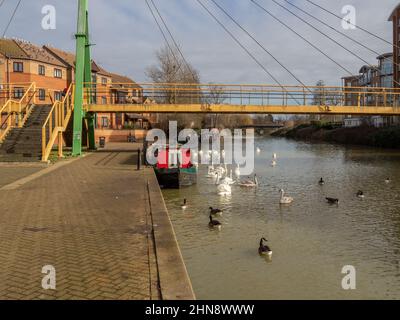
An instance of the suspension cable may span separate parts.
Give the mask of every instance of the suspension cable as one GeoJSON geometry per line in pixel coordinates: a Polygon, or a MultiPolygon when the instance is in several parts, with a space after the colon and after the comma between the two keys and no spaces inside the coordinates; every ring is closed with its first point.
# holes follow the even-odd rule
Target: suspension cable
{"type": "MultiPolygon", "coordinates": [[[[400,47],[395,44],[390,42],[385,39],[358,25],[352,23],[351,21],[347,20],[346,19],[346,23],[355,27],[378,39],[386,43],[394,46],[398,48],[400,48],[400,47]]],[[[343,17],[341,17],[333,12],[317,4],[312,1],[308,0],[306,0],[306,1],[315,6],[326,12],[335,17],[343,21],[343,17]]]]}
{"type": "Polygon", "coordinates": [[[332,58],[330,56],[315,45],[288,25],[280,19],[278,18],[269,11],[264,7],[262,6],[257,2],[253,0],[249,0],[263,11],[283,25],[302,39],[306,42],[316,50],[322,54],[350,75],[354,74],[348,69],[332,58]]]}
{"type": "Polygon", "coordinates": [[[4,38],[13,20],[20,5],[22,0],[19,0],[10,18],[2,35],[2,38],[4,38]]]}
{"type": "MultiPolygon", "coordinates": [[[[269,77],[273,79],[279,86],[293,98],[292,94],[289,93],[286,89],[275,76],[271,74],[265,66],[247,49],[235,36],[209,9],[206,5],[203,4],[200,0],[196,0],[203,8],[225,31],[250,57],[254,60],[265,73],[269,75],[269,77]]],[[[294,99],[298,104],[300,104],[298,100],[295,97],[294,99]]]]}
{"type": "Polygon", "coordinates": [[[168,26],[155,3],[153,0],[150,0],[154,7],[163,24],[171,38],[176,48],[183,60],[185,64],[187,69],[191,74],[194,82],[196,81],[196,77],[190,65],[185,57],[182,52],[182,51],[179,46],[168,26]]]}
{"type": "Polygon", "coordinates": [[[306,88],[307,86],[292,72],[285,66],[269,51],[251,34],[231,15],[219,4],[214,0],[210,0],[226,15],[243,31],[253,40],[255,41],[260,48],[270,56],[283,68],[298,82],[304,87],[306,88]]]}
{"type": "Polygon", "coordinates": [[[176,72],[180,69],[181,65],[175,54],[174,50],[172,48],[164,31],[156,18],[155,14],[154,14],[153,10],[150,5],[149,6],[148,0],[145,0],[145,1],[154,20],[159,29],[174,59],[177,66],[178,67],[176,72]]]}
{"type": "MultiPolygon", "coordinates": [[[[375,66],[372,65],[366,60],[359,55],[347,48],[336,40],[325,33],[292,11],[276,1],[277,0],[272,0],[272,2],[273,2],[277,5],[297,18],[330,40],[351,54],[363,62],[371,68],[375,70],[380,74],[381,74],[381,70],[380,70],[375,66]]],[[[400,83],[396,83],[400,85],[400,83]]],[[[394,80],[393,80],[393,81],[397,82],[394,80]]]]}

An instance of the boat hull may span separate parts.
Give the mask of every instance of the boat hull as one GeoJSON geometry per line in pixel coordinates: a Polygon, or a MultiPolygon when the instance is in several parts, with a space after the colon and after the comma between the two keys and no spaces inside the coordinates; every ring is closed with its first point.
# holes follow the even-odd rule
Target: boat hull
{"type": "Polygon", "coordinates": [[[166,189],[178,189],[182,187],[186,187],[191,186],[197,183],[197,171],[195,167],[190,168],[173,168],[163,169],[155,168],[155,172],[157,177],[158,182],[161,188],[166,189]]]}

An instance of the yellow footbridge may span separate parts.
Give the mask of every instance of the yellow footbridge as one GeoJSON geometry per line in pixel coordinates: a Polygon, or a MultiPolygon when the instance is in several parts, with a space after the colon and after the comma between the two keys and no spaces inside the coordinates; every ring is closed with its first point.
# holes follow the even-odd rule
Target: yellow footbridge
{"type": "MultiPolygon", "coordinates": [[[[240,114],[292,114],[349,115],[371,115],[394,116],[400,115],[400,88],[358,87],[281,86],[271,85],[229,84],[142,83],[114,83],[110,86],[97,83],[85,83],[84,102],[84,111],[92,113],[203,113],[240,114]]],[[[33,105],[40,103],[38,92],[35,82],[27,84],[0,84],[0,143],[4,140],[10,130],[14,127],[22,127],[29,116],[33,105]]],[[[54,145],[58,141],[59,151],[59,156],[62,156],[62,135],[65,131],[71,119],[74,108],[74,83],[65,91],[61,101],[52,101],[48,116],[42,128],[42,159],[46,162],[54,145]]],[[[52,95],[48,93],[47,99],[51,99],[52,95]]]]}

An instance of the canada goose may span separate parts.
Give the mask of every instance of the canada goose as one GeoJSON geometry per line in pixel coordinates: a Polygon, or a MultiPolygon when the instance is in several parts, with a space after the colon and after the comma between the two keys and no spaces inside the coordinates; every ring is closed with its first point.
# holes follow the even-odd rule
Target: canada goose
{"type": "Polygon", "coordinates": [[[216,220],[213,220],[213,218],[211,214],[210,213],[209,219],[210,219],[209,223],[209,227],[212,228],[220,230],[222,226],[220,222],[216,220]]]}
{"type": "Polygon", "coordinates": [[[280,204],[288,204],[292,203],[294,199],[291,197],[285,196],[285,192],[282,188],[280,191],[281,195],[280,202],[280,204]]]}
{"type": "Polygon", "coordinates": [[[357,195],[358,198],[364,198],[364,194],[363,191],[359,190],[356,195],[357,195]]]}
{"type": "Polygon", "coordinates": [[[390,178],[388,178],[385,180],[385,184],[386,182],[387,184],[391,182],[390,178]]]}
{"type": "Polygon", "coordinates": [[[321,176],[321,179],[319,181],[319,185],[324,185],[325,183],[325,182],[321,176]]]}
{"type": "Polygon", "coordinates": [[[334,198],[326,197],[327,202],[330,204],[339,204],[339,199],[334,198]]]}
{"type": "Polygon", "coordinates": [[[223,211],[217,208],[209,207],[210,213],[212,215],[221,215],[223,211]]]}
{"type": "Polygon", "coordinates": [[[242,187],[257,187],[258,185],[258,179],[256,174],[254,174],[254,176],[253,180],[249,179],[239,182],[238,185],[242,187]]]}
{"type": "Polygon", "coordinates": [[[268,255],[270,258],[272,255],[272,251],[268,245],[264,245],[264,241],[267,242],[267,241],[264,237],[260,239],[260,241],[258,251],[260,255],[268,255]]]}
{"type": "Polygon", "coordinates": [[[183,203],[181,206],[181,207],[184,211],[187,207],[187,200],[188,199],[184,198],[183,203]]]}

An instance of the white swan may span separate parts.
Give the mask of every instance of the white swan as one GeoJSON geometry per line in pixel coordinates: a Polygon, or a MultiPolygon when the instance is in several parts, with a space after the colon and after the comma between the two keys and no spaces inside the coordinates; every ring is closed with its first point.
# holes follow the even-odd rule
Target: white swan
{"type": "Polygon", "coordinates": [[[208,171],[206,177],[209,178],[215,178],[217,174],[217,173],[213,165],[212,165],[208,167],[208,171]]]}
{"type": "Polygon", "coordinates": [[[217,173],[216,183],[217,187],[217,191],[218,195],[230,195],[231,193],[231,186],[224,181],[222,182],[224,183],[220,183],[220,175],[221,174],[217,173]]]}
{"type": "Polygon", "coordinates": [[[280,204],[288,204],[292,203],[294,199],[291,197],[289,197],[285,196],[285,192],[282,188],[280,191],[281,195],[280,202],[280,204]]]}
{"type": "Polygon", "coordinates": [[[277,164],[278,163],[274,160],[272,160],[271,165],[271,167],[275,167],[277,164]]]}
{"type": "Polygon", "coordinates": [[[261,153],[261,149],[258,147],[257,146],[256,151],[257,153],[261,153]]]}
{"type": "MultiPolygon", "coordinates": [[[[220,183],[225,184],[231,185],[235,183],[235,179],[234,181],[232,175],[232,170],[230,170],[230,175],[228,176],[227,174],[225,177],[222,181],[222,182],[220,183]]],[[[228,170],[227,171],[228,173],[228,170]]]]}
{"type": "Polygon", "coordinates": [[[277,160],[277,154],[275,153],[273,153],[273,158],[272,156],[273,160],[277,160]]]}
{"type": "Polygon", "coordinates": [[[240,167],[238,163],[237,165],[237,169],[236,167],[235,172],[236,177],[240,177],[241,173],[240,171],[240,167]]]}
{"type": "Polygon", "coordinates": [[[258,181],[256,173],[254,176],[254,180],[250,180],[250,179],[239,182],[238,185],[244,187],[257,187],[258,185],[258,181]]]}

